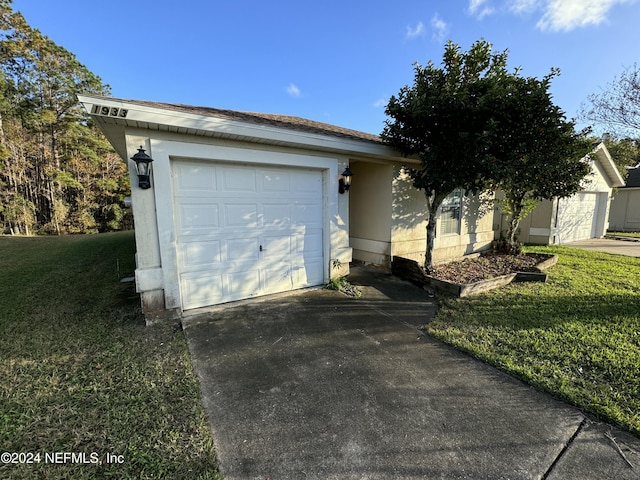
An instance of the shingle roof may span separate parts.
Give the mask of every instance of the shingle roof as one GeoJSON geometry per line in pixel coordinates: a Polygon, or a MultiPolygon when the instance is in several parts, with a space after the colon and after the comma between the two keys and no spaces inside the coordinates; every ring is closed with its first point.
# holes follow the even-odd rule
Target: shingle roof
{"type": "Polygon", "coordinates": [[[628,170],[628,174],[627,178],[625,182],[625,187],[640,187],[640,164],[628,170]]]}
{"type": "Polygon", "coordinates": [[[381,143],[381,138],[377,135],[310,120],[294,116],[240,111],[178,104],[133,100],[123,100],[124,102],[159,108],[171,109],[171,110],[232,120],[300,131],[354,139],[372,142],[381,143]]]}

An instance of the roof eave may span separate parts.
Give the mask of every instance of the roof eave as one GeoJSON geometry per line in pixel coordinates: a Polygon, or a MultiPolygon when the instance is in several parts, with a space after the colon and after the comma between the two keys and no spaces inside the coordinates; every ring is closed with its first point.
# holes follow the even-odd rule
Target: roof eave
{"type": "Polygon", "coordinates": [[[392,160],[398,158],[398,154],[387,146],[370,141],[354,139],[257,124],[174,110],[157,106],[142,105],[124,100],[90,95],[78,95],[78,99],[122,157],[126,157],[126,149],[124,145],[124,131],[127,127],[163,131],[171,131],[202,136],[229,138],[256,143],[280,145],[316,150],[367,156],[392,160]],[[106,107],[104,115],[101,107],[106,107]]]}
{"type": "Polygon", "coordinates": [[[611,187],[622,187],[625,183],[604,143],[599,143],[594,150],[594,151],[598,158],[609,179],[611,187]]]}

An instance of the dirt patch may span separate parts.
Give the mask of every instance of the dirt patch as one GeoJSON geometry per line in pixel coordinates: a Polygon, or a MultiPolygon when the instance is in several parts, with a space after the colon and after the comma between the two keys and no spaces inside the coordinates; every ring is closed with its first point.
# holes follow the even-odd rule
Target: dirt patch
{"type": "Polygon", "coordinates": [[[453,262],[436,266],[431,274],[432,277],[450,282],[461,284],[468,284],[512,273],[523,272],[535,272],[540,271],[535,267],[552,256],[545,254],[528,253],[528,254],[513,255],[501,254],[486,254],[476,258],[453,262]]]}

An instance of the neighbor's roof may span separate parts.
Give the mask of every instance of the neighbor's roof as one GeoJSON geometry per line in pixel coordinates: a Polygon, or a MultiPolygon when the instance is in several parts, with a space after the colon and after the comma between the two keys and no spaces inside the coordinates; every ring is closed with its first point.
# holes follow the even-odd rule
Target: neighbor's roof
{"type": "Polygon", "coordinates": [[[640,164],[628,169],[628,175],[625,183],[625,187],[631,188],[635,188],[640,187],[640,164]]]}

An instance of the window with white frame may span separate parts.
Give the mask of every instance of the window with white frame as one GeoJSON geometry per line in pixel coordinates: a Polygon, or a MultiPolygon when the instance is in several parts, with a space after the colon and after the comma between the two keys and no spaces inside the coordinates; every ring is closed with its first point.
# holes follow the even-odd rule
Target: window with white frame
{"type": "Polygon", "coordinates": [[[441,205],[440,215],[439,216],[440,224],[438,233],[442,235],[455,235],[460,234],[461,220],[463,189],[456,189],[448,196],[444,200],[441,205]]]}

